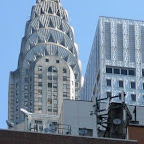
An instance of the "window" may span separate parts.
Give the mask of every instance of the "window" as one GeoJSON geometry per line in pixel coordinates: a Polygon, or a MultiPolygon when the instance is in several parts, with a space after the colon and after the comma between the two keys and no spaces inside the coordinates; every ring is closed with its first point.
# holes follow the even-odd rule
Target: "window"
{"type": "Polygon", "coordinates": [[[54,107],[53,112],[58,112],[58,110],[59,109],[55,108],[54,107]]]}
{"type": "Polygon", "coordinates": [[[142,69],[142,77],[144,77],[144,69],[142,69]]]}
{"type": "Polygon", "coordinates": [[[52,75],[48,75],[48,80],[52,80],[52,75]]]}
{"type": "Polygon", "coordinates": [[[67,69],[65,68],[63,68],[63,73],[67,73],[67,69]]]}
{"type": "Polygon", "coordinates": [[[32,77],[30,77],[30,81],[32,81],[32,77]]]}
{"type": "Polygon", "coordinates": [[[63,78],[63,81],[67,81],[67,77],[65,75],[63,78]]]}
{"type": "Polygon", "coordinates": [[[42,111],[42,106],[38,106],[38,110],[41,111],[42,111]]]}
{"type": "Polygon", "coordinates": [[[106,73],[112,73],[112,68],[106,68],[106,73]]]}
{"type": "Polygon", "coordinates": [[[134,76],[135,75],[135,71],[133,70],[129,70],[129,75],[134,76]]]}
{"type": "Polygon", "coordinates": [[[16,83],[16,88],[18,88],[18,83],[16,83]]]}
{"type": "Polygon", "coordinates": [[[131,99],[134,103],[136,100],[136,94],[131,94],[131,99]]]}
{"type": "Polygon", "coordinates": [[[18,111],[18,105],[16,108],[16,111],[18,111]]]}
{"type": "MultiPolygon", "coordinates": [[[[16,119],[18,119],[18,114],[16,114],[16,119]]],[[[18,123],[17,122],[17,124],[18,124],[18,123]]]]}
{"type": "Polygon", "coordinates": [[[18,91],[16,91],[16,95],[18,95],[18,91]]]}
{"type": "Polygon", "coordinates": [[[28,106],[28,102],[26,100],[24,103],[24,106],[28,106]]]}
{"type": "Polygon", "coordinates": [[[52,107],[50,105],[48,108],[48,112],[52,112],[52,107]]]}
{"type": "Polygon", "coordinates": [[[30,105],[32,105],[33,101],[32,103],[32,99],[30,102],[30,105]]]}
{"type": "Polygon", "coordinates": [[[123,81],[120,80],[119,83],[119,87],[122,88],[123,88],[123,81]]]}
{"type": "Polygon", "coordinates": [[[42,90],[38,90],[38,95],[42,95],[42,90]]]}
{"type": "Polygon", "coordinates": [[[57,88],[57,83],[54,83],[53,86],[53,88],[57,88]]]}
{"type": "Polygon", "coordinates": [[[58,76],[57,75],[53,75],[53,80],[57,80],[58,78],[58,76]]]}
{"type": "Polygon", "coordinates": [[[75,87],[78,87],[78,83],[75,83],[75,87]]]}
{"type": "Polygon", "coordinates": [[[24,82],[28,83],[28,78],[26,78],[25,77],[24,82]]]}
{"type": "Polygon", "coordinates": [[[48,87],[51,88],[52,88],[52,83],[48,83],[48,87]]]}
{"type": "Polygon", "coordinates": [[[125,69],[121,69],[121,74],[123,75],[127,75],[127,70],[125,69]]]}
{"type": "Polygon", "coordinates": [[[38,66],[38,71],[42,71],[42,66],[38,66]]]}
{"type": "Polygon", "coordinates": [[[42,79],[42,74],[38,74],[38,79],[42,79]]]}
{"type": "Polygon", "coordinates": [[[107,98],[111,97],[111,95],[112,97],[111,92],[107,92],[106,95],[107,93],[107,98]]]}
{"type": "Polygon", "coordinates": [[[135,87],[135,82],[131,82],[131,88],[134,89],[135,89],[136,85],[135,87]]]}
{"type": "Polygon", "coordinates": [[[82,136],[93,136],[93,130],[92,129],[80,128],[79,129],[79,135],[82,136]]]}
{"type": "Polygon", "coordinates": [[[38,82],[38,86],[41,87],[42,87],[42,82],[38,82]]]}
{"type": "Polygon", "coordinates": [[[63,92],[63,97],[67,97],[67,92],[63,92]]]}
{"type": "Polygon", "coordinates": [[[18,97],[16,100],[16,103],[18,103],[18,97]]]}
{"type": "Polygon", "coordinates": [[[48,98],[48,104],[52,104],[52,99],[50,98],[48,98]]]}
{"type": "Polygon", "coordinates": [[[42,98],[38,98],[38,102],[41,103],[42,103],[42,98]]]}
{"type": "Polygon", "coordinates": [[[26,84],[24,87],[24,90],[28,90],[28,86],[26,84]]]}
{"type": "Polygon", "coordinates": [[[30,94],[30,99],[32,96],[32,91],[30,94]]]}
{"type": "Polygon", "coordinates": [[[48,72],[57,72],[57,71],[56,67],[54,67],[52,66],[48,68],[48,72]]]}
{"type": "Polygon", "coordinates": [[[67,90],[67,85],[65,84],[63,84],[63,90],[67,90]]]}
{"type": "Polygon", "coordinates": [[[54,91],[53,94],[53,96],[57,96],[57,92],[54,91]]]}
{"type": "Polygon", "coordinates": [[[122,96],[120,92],[119,94],[119,100],[123,99],[122,98],[122,96]]]}
{"type": "Polygon", "coordinates": [[[120,74],[120,69],[116,68],[114,70],[114,74],[120,74]]]}
{"type": "Polygon", "coordinates": [[[28,98],[28,93],[25,93],[24,96],[26,98],[28,98]]]}
{"type": "Polygon", "coordinates": [[[143,90],[144,88],[144,82],[143,84],[143,90]]]}
{"type": "Polygon", "coordinates": [[[105,81],[107,82],[107,86],[111,86],[111,81],[112,80],[108,79],[105,81]]]}
{"type": "Polygon", "coordinates": [[[47,62],[49,62],[49,59],[44,60],[47,62]]]}
{"type": "Polygon", "coordinates": [[[56,63],[59,63],[59,60],[56,60],[56,63]]]}

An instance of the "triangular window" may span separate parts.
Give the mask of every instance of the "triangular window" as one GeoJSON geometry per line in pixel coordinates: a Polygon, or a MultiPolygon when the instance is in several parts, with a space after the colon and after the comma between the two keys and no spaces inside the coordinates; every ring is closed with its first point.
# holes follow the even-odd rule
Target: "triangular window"
{"type": "Polygon", "coordinates": [[[64,46],[65,46],[65,40],[63,39],[60,44],[64,46]]]}
{"type": "Polygon", "coordinates": [[[41,7],[41,14],[45,14],[42,9],[41,7]]]}
{"type": "Polygon", "coordinates": [[[60,11],[58,9],[57,14],[57,16],[60,16],[60,11]]]}
{"type": "Polygon", "coordinates": [[[42,26],[41,22],[39,22],[39,28],[43,28],[43,24],[42,26]]]}
{"type": "Polygon", "coordinates": [[[63,27],[62,22],[59,28],[62,32],[63,31],[63,27]]]}
{"type": "Polygon", "coordinates": [[[51,19],[50,20],[48,27],[50,27],[54,28],[54,26],[51,19]]]}
{"type": "Polygon", "coordinates": [[[48,42],[54,42],[54,39],[52,35],[50,35],[48,42]]]}
{"type": "Polygon", "coordinates": [[[70,36],[70,32],[68,30],[67,35],[69,38],[70,36]]]}
{"type": "Polygon", "coordinates": [[[51,7],[49,7],[48,13],[51,14],[53,13],[51,7]]]}

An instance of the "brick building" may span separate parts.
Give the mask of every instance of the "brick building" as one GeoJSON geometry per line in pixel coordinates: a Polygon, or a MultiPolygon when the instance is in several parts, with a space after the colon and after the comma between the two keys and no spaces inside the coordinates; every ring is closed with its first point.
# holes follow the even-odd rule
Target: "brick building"
{"type": "Polygon", "coordinates": [[[20,143],[27,144],[137,144],[137,142],[135,141],[130,141],[114,139],[106,139],[98,138],[82,137],[76,137],[60,135],[43,134],[37,133],[19,132],[15,131],[5,130],[0,130],[0,144],[22,144],[20,143]]]}

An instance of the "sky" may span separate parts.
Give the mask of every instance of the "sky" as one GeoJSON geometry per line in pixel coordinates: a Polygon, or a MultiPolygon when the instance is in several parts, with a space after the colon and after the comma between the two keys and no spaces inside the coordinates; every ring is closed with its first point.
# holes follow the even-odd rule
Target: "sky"
{"type": "MultiPolygon", "coordinates": [[[[82,63],[82,75],[84,76],[88,61],[90,52],[92,45],[95,32],[99,16],[103,16],[123,18],[129,19],[144,20],[144,0],[61,0],[62,6],[68,11],[69,17],[69,24],[74,28],[75,32],[75,41],[79,47],[79,58],[82,63]]],[[[8,90],[9,72],[14,71],[17,67],[18,57],[20,50],[21,40],[24,35],[26,21],[28,21],[30,17],[31,11],[32,6],[35,4],[36,0],[0,0],[0,66],[1,64],[0,73],[0,128],[7,129],[6,121],[8,117],[8,90]]]]}

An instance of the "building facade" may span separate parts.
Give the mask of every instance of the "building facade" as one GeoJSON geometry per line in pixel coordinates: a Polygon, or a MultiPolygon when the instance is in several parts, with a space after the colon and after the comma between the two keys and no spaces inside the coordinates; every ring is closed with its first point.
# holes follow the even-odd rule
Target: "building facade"
{"type": "MultiPolygon", "coordinates": [[[[82,90],[81,98],[84,100],[90,100],[94,97],[101,98],[107,98],[107,97],[120,95],[121,92],[124,91],[126,95],[125,99],[127,104],[131,105],[135,105],[142,106],[144,105],[144,21],[131,20],[115,18],[104,17],[100,17],[99,20],[91,52],[85,76],[85,81],[82,90]]],[[[121,97],[113,99],[113,101],[117,102],[121,102],[121,97]]]]}
{"type": "Polygon", "coordinates": [[[24,116],[20,110],[22,108],[32,113],[44,114],[51,115],[59,115],[61,109],[62,103],[64,99],[71,99],[75,100],[80,98],[81,80],[81,63],[78,57],[78,47],[74,40],[74,31],[72,27],[68,24],[68,14],[66,10],[61,6],[60,0],[37,0],[36,4],[32,8],[31,16],[30,20],[26,23],[25,34],[22,40],[21,48],[17,68],[14,72],[10,72],[9,87],[9,101],[8,118],[9,122],[13,122],[14,124],[18,124],[24,121],[24,116]]]}

